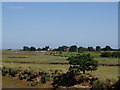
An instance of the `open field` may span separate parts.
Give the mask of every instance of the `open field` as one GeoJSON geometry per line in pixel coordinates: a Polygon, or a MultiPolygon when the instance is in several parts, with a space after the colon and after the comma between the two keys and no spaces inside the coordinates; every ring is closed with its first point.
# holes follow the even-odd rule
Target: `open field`
{"type": "MultiPolygon", "coordinates": [[[[31,70],[36,71],[41,70],[45,71],[54,70],[52,71],[57,70],[63,70],[61,71],[66,72],[68,70],[69,66],[69,64],[48,64],[51,63],[56,63],[54,62],[61,63],[68,63],[67,58],[67,57],[54,56],[50,55],[46,55],[45,56],[46,52],[32,52],[26,51],[28,52],[20,51],[3,51],[2,56],[3,58],[2,59],[3,63],[2,64],[3,66],[8,68],[19,69],[21,66],[23,70],[24,69],[25,69],[29,67],[30,67],[31,70]],[[11,63],[6,63],[5,61],[9,61],[11,63]],[[25,63],[19,63],[20,62],[27,62],[25,63]],[[32,63],[26,63],[28,62],[34,62],[32,63]],[[18,63],[14,63],[15,62],[16,62],[18,63]],[[39,64],[40,63],[42,64],[39,64]]],[[[116,81],[118,77],[118,67],[116,66],[100,66],[99,65],[98,70],[91,72],[89,73],[96,75],[102,79],[104,80],[105,78],[109,78],[116,81]]],[[[97,61],[98,59],[99,64],[118,64],[119,59],[115,58],[104,58],[100,57],[100,52],[83,52],[85,53],[89,53],[94,56],[97,61]]],[[[68,52],[64,52],[63,54],[65,55],[70,54],[72,54],[68,52]]],[[[73,54],[75,54],[75,53],[71,53],[73,54]]]]}
{"type": "MultiPolygon", "coordinates": [[[[19,62],[17,63],[21,62],[25,62],[30,63],[28,62],[35,63],[68,63],[67,59],[66,61],[67,57],[63,57],[50,55],[44,55],[48,53],[46,52],[33,52],[25,51],[27,52],[21,51],[3,51],[2,54],[2,61],[5,62],[19,62]]],[[[118,64],[119,59],[117,58],[106,58],[100,57],[101,52],[83,52],[85,53],[89,53],[93,56],[94,56],[97,61],[98,59],[98,63],[101,64],[118,64]]],[[[75,54],[77,53],[67,52],[63,52],[63,55],[70,55],[75,54]]]]}
{"type": "Polygon", "coordinates": [[[3,61],[17,62],[28,62],[39,63],[43,63],[58,62],[64,62],[62,63],[68,62],[65,57],[58,57],[47,55],[46,57],[45,52],[41,53],[42,52],[31,52],[27,51],[29,52],[19,51],[15,51],[9,52],[11,51],[6,52],[8,51],[3,51],[2,56],[2,61],[5,62],[3,61]]]}

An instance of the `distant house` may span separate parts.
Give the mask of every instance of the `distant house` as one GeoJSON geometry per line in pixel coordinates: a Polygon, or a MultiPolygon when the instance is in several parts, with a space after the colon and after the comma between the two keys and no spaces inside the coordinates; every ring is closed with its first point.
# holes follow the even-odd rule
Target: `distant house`
{"type": "Polygon", "coordinates": [[[48,48],[48,51],[52,51],[53,49],[52,48],[48,48]]]}
{"type": "Polygon", "coordinates": [[[70,49],[71,48],[68,48],[64,49],[64,51],[68,52],[70,49]]]}

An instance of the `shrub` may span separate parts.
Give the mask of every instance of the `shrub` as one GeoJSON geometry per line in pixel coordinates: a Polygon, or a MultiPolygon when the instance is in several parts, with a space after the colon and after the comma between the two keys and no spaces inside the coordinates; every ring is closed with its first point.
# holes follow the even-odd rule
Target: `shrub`
{"type": "Polygon", "coordinates": [[[101,55],[101,57],[111,57],[120,58],[120,52],[118,51],[114,52],[103,52],[101,55]]]}
{"type": "Polygon", "coordinates": [[[101,55],[101,57],[111,57],[112,55],[112,53],[110,52],[103,52],[101,55]]]}
{"type": "Polygon", "coordinates": [[[18,72],[18,70],[12,70],[14,69],[11,70],[10,68],[9,75],[10,75],[14,77],[15,77],[18,72]]]}
{"type": "Polygon", "coordinates": [[[113,57],[120,58],[120,52],[116,51],[118,52],[113,52],[111,56],[113,57]]]}
{"type": "Polygon", "coordinates": [[[2,72],[3,77],[4,76],[8,74],[9,74],[9,73],[11,69],[6,69],[8,68],[3,67],[2,72]]]}
{"type": "Polygon", "coordinates": [[[92,86],[91,90],[112,90],[112,82],[108,79],[105,80],[107,81],[103,83],[102,81],[98,80],[95,81],[92,86]]]}
{"type": "Polygon", "coordinates": [[[52,85],[56,88],[58,88],[60,86],[68,86],[66,87],[71,86],[77,84],[77,82],[74,77],[74,73],[72,72],[68,72],[63,74],[62,74],[54,77],[53,80],[54,78],[52,85]]]}

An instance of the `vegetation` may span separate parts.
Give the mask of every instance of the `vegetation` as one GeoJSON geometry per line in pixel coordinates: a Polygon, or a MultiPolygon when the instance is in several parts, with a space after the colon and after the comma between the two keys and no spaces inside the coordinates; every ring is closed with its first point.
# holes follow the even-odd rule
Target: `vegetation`
{"type": "Polygon", "coordinates": [[[120,52],[118,51],[116,52],[103,52],[101,55],[101,57],[109,57],[120,58],[120,52]]]}
{"type": "Polygon", "coordinates": [[[59,48],[58,46],[58,51],[67,51],[65,50],[70,47],[66,46],[60,46],[59,48]]]}
{"type": "MultiPolygon", "coordinates": [[[[63,45],[64,46],[59,46],[58,48],[50,49],[50,47],[48,46],[42,47],[44,48],[36,48],[32,46],[31,47],[23,46],[23,51],[50,51],[48,50],[57,51],[65,51],[63,52],[67,51],[74,52],[89,51],[119,51],[120,49],[114,49],[109,46],[105,46],[104,48],[99,47],[101,46],[96,46],[96,48],[90,47],[85,48],[87,47],[81,47],[83,46],[78,47],[75,45],[69,46],[71,47],[67,46],[63,45]]],[[[11,49],[10,48],[10,50],[11,50],[11,49]]]]}
{"type": "Polygon", "coordinates": [[[100,46],[96,46],[96,51],[101,51],[101,47],[100,46]]]}
{"type": "Polygon", "coordinates": [[[90,71],[97,70],[98,62],[99,61],[94,60],[92,56],[90,54],[84,55],[86,54],[80,55],[82,54],[77,54],[77,55],[69,57],[67,60],[68,60],[70,65],[71,65],[69,69],[72,70],[76,69],[74,70],[77,72],[83,71],[83,74],[85,74],[85,71],[90,71]]]}
{"type": "MultiPolygon", "coordinates": [[[[81,88],[88,88],[88,87],[93,89],[97,87],[101,87],[105,88],[108,87],[112,88],[115,87],[115,83],[117,82],[118,78],[118,66],[116,66],[118,63],[119,59],[115,57],[101,57],[101,54],[105,52],[107,52],[105,51],[83,51],[78,53],[76,52],[55,51],[49,51],[45,52],[39,51],[23,51],[13,50],[7,51],[9,50],[3,50],[2,54],[3,59],[3,63],[2,64],[4,68],[3,69],[3,75],[6,76],[16,77],[20,80],[24,80],[31,83],[28,84],[31,86],[32,86],[44,84],[46,85],[47,82],[51,82],[50,85],[52,84],[55,88],[57,87],[61,88],[62,87],[81,88]],[[97,65],[96,66],[100,65],[97,69],[98,70],[94,70],[97,68],[86,68],[85,73],[85,74],[80,73],[82,71],[83,72],[82,68],[78,70],[80,71],[78,74],[78,71],[76,74],[75,70],[76,68],[77,70],[81,63],[81,62],[75,65],[71,63],[71,65],[69,65],[69,59],[68,61],[66,60],[67,58],[73,60],[72,62],[73,62],[78,59],[82,60],[83,56],[84,57],[85,61],[89,62],[89,63],[88,67],[92,64],[92,60],[93,62],[95,61],[97,65]],[[69,66],[77,66],[77,69],[76,67],[72,68],[69,66]],[[76,60],[71,59],[73,56],[75,59],[76,60]],[[106,66],[108,65],[115,65],[113,66],[106,66]],[[37,81],[38,78],[42,77],[38,80],[40,81],[37,81]],[[38,73],[40,72],[44,73],[42,74],[38,73]],[[80,57],[76,59],[75,57],[80,57]],[[92,73],[91,71],[91,70],[93,69],[92,73]],[[101,66],[103,65],[104,63],[104,66],[101,66]],[[98,61],[98,65],[97,63],[98,61]]],[[[115,52],[120,52],[118,51],[107,51],[112,53],[115,52]]]]}
{"type": "Polygon", "coordinates": [[[78,46],[74,45],[70,47],[69,51],[72,52],[77,52],[77,47],[78,46]]]}

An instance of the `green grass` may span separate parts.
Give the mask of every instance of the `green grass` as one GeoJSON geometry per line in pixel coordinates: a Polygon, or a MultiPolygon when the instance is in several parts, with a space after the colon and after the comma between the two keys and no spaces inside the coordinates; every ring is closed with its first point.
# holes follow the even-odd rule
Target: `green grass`
{"type": "Polygon", "coordinates": [[[61,71],[66,72],[68,70],[69,66],[70,65],[59,65],[58,63],[58,65],[44,64],[27,64],[13,63],[2,63],[3,66],[8,68],[12,68],[18,70],[20,67],[24,70],[28,68],[29,66],[30,68],[30,70],[37,71],[39,71],[39,69],[43,71],[47,71],[51,70],[55,71],[53,70],[63,70],[61,71]]]}
{"type": "Polygon", "coordinates": [[[94,59],[98,60],[98,63],[101,64],[120,64],[118,63],[119,59],[117,58],[107,58],[99,57],[94,59]]]}
{"type": "MultiPolygon", "coordinates": [[[[97,70],[95,71],[90,72],[89,70],[89,74],[90,73],[93,75],[97,76],[97,78],[98,76],[100,80],[105,81],[107,79],[109,79],[113,81],[117,81],[118,79],[118,74],[119,76],[118,71],[118,67],[116,66],[99,66],[97,70]]],[[[120,68],[120,67],[119,66],[119,68],[120,68]]]]}
{"type": "MultiPolygon", "coordinates": [[[[54,62],[63,63],[68,63],[67,59],[66,61],[67,57],[54,56],[50,55],[45,55],[46,53],[37,52],[33,52],[25,51],[27,52],[21,51],[3,51],[2,56],[2,61],[17,62],[26,62],[41,63],[50,63],[54,62]],[[10,57],[26,57],[24,58],[8,58],[10,57]]],[[[97,61],[98,59],[98,63],[101,64],[118,64],[119,59],[117,58],[106,58],[100,57],[101,52],[95,52],[97,51],[93,52],[89,52],[85,51],[87,52],[82,52],[86,54],[90,53],[93,57],[94,56],[97,61]]],[[[75,52],[63,52],[63,55],[69,55],[76,54],[75,52]]]]}
{"type": "Polygon", "coordinates": [[[17,51],[19,52],[15,51],[9,52],[11,51],[7,52],[4,52],[3,50],[2,56],[3,54],[2,58],[3,57],[2,61],[7,61],[14,62],[12,61],[23,62],[29,62],[40,63],[44,63],[59,62],[64,63],[68,62],[66,59],[66,57],[61,57],[55,56],[45,55],[45,53],[37,52],[29,52],[17,51]],[[8,58],[10,57],[26,57],[24,58],[8,58]]]}
{"type": "MultiPolygon", "coordinates": [[[[54,70],[52,71],[57,70],[63,70],[61,71],[66,72],[68,70],[69,66],[70,65],[58,65],[44,64],[27,64],[13,63],[2,63],[3,66],[9,68],[15,69],[18,70],[21,66],[23,70],[28,69],[26,68],[30,67],[30,70],[37,71],[41,70],[44,71],[48,72],[50,70],[54,70]]],[[[95,71],[90,72],[92,71],[86,72],[89,73],[95,76],[99,77],[100,80],[105,81],[107,79],[109,79],[113,81],[117,81],[118,79],[118,67],[116,66],[99,66],[97,70],[95,71]]]]}
{"type": "MultiPolygon", "coordinates": [[[[13,61],[22,62],[27,62],[44,63],[49,63],[54,62],[65,63],[69,61],[65,60],[68,58],[66,57],[55,56],[49,55],[44,55],[47,53],[37,52],[32,52],[26,51],[28,52],[20,51],[5,51],[5,49],[2,53],[2,58],[3,56],[2,60],[5,61],[10,61],[11,63],[6,63],[4,62],[3,61],[2,65],[9,68],[19,69],[19,67],[22,67],[22,69],[26,69],[26,68],[30,67],[30,69],[34,71],[38,71],[40,69],[45,71],[52,70],[63,70],[61,71],[66,72],[68,70],[69,66],[70,65],[63,65],[57,64],[59,65],[47,64],[26,64],[16,63],[12,63],[13,62],[13,61]],[[25,58],[7,58],[9,57],[27,57],[25,58]]],[[[91,72],[90,73],[97,76],[102,80],[104,81],[106,78],[107,80],[107,78],[112,80],[115,81],[118,79],[118,67],[116,66],[100,66],[99,65],[98,70],[91,72]]],[[[118,64],[119,59],[115,58],[106,58],[100,57],[101,52],[82,52],[88,54],[89,53],[94,56],[97,61],[98,59],[98,63],[101,64],[118,64]]],[[[77,54],[75,53],[67,52],[63,52],[64,55],[70,54],[69,55],[73,54],[77,54]]]]}

